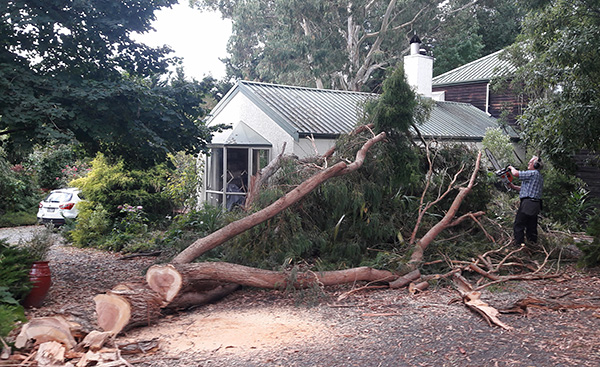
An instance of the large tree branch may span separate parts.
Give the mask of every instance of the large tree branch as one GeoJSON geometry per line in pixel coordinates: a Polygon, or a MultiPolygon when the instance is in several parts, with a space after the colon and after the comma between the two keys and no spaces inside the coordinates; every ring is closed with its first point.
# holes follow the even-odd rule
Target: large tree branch
{"type": "Polygon", "coordinates": [[[303,182],[291,191],[267,207],[259,211],[237,221],[233,222],[203,238],[197,240],[173,259],[173,263],[188,263],[204,253],[218,246],[241,233],[273,217],[282,211],[299,201],[305,196],[325,181],[333,177],[349,173],[358,169],[363,163],[369,148],[374,144],[385,138],[385,133],[381,133],[376,136],[368,140],[357,153],[355,161],[349,165],[344,162],[340,162],[320,172],[303,182]]]}
{"type": "Polygon", "coordinates": [[[423,256],[425,250],[437,236],[443,230],[450,226],[462,202],[471,190],[474,185],[477,174],[478,173],[481,159],[481,150],[478,154],[475,166],[468,184],[466,187],[460,188],[459,192],[455,198],[450,208],[442,219],[431,228],[416,244],[410,262],[414,264],[422,262],[423,256]]]}

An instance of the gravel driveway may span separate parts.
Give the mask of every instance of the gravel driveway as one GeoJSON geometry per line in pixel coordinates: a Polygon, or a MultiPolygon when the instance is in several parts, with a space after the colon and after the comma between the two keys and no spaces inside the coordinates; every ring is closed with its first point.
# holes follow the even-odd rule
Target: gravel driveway
{"type": "MultiPolygon", "coordinates": [[[[513,329],[508,331],[487,324],[482,318],[465,307],[452,287],[435,287],[417,295],[410,295],[404,290],[387,289],[356,292],[340,301],[340,296],[352,289],[351,285],[325,288],[322,299],[316,305],[308,306],[310,295],[291,295],[272,290],[243,289],[214,304],[166,316],[153,325],[135,329],[119,337],[119,341],[159,339],[159,350],[152,354],[127,357],[137,367],[223,367],[242,366],[247,367],[318,366],[403,367],[426,366],[430,367],[521,366],[600,367],[600,315],[596,309],[532,309],[528,315],[504,314],[499,317],[513,329]]],[[[27,310],[27,316],[74,315],[95,321],[93,296],[110,290],[115,284],[138,278],[156,259],[144,257],[123,261],[121,255],[92,249],[77,249],[62,243],[51,248],[49,258],[54,280],[49,294],[41,309],[27,310]]],[[[536,281],[507,283],[483,292],[482,299],[497,308],[508,308],[516,301],[530,295],[547,299],[559,299],[564,301],[597,303],[600,298],[600,279],[598,271],[582,272],[567,268],[562,278],[536,281]]],[[[36,229],[43,230],[43,225],[14,229],[0,229],[0,237],[14,241],[31,235],[36,229]]]]}
{"type": "Polygon", "coordinates": [[[13,244],[17,244],[20,240],[27,241],[31,239],[36,232],[45,230],[45,227],[42,225],[30,225],[32,226],[9,227],[4,228],[0,228],[0,239],[6,239],[8,243],[13,244]]]}

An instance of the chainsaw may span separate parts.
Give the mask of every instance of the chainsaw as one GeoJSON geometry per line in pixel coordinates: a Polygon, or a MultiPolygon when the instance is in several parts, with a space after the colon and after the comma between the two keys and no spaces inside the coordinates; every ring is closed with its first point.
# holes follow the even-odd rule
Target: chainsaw
{"type": "Polygon", "coordinates": [[[501,168],[493,154],[486,147],[485,151],[488,158],[495,170],[495,174],[506,188],[507,190],[511,190],[509,184],[512,183],[514,177],[511,173],[509,166],[504,167],[506,168],[501,168]]]}

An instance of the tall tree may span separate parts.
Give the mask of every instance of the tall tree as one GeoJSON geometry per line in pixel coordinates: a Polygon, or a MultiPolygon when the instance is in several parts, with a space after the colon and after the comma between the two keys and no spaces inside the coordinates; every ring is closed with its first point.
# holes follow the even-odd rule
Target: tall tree
{"type": "Polygon", "coordinates": [[[526,110],[519,120],[527,140],[539,147],[557,164],[565,168],[571,166],[569,158],[572,153],[580,149],[587,149],[597,153],[600,149],[600,98],[600,65],[597,61],[600,57],[600,5],[597,0],[557,0],[553,1],[536,1],[533,8],[523,25],[523,30],[518,43],[511,48],[512,60],[520,65],[516,80],[530,100],[526,110]]]}
{"type": "Polygon", "coordinates": [[[228,63],[230,73],[237,77],[290,84],[353,90],[361,90],[380,72],[399,63],[408,49],[408,41],[415,31],[424,39],[428,32],[443,20],[446,13],[448,17],[472,7],[478,0],[454,0],[448,6],[440,7],[437,0],[379,0],[329,1],[311,0],[196,0],[196,6],[202,9],[220,10],[224,17],[233,19],[233,33],[228,46],[231,57],[228,63]]]}
{"type": "Polygon", "coordinates": [[[167,66],[176,61],[168,56],[170,51],[167,47],[153,48],[136,42],[130,37],[132,32],[144,32],[150,30],[155,10],[173,5],[177,0],[68,1],[64,0],[4,0],[0,16],[0,90],[3,96],[0,100],[0,140],[14,158],[24,154],[35,144],[59,139],[75,139],[92,151],[102,150],[108,154],[125,155],[144,166],[165,158],[167,151],[174,149],[194,150],[198,148],[200,138],[205,139],[195,121],[204,111],[190,105],[199,106],[204,87],[199,83],[185,83],[179,75],[169,86],[149,77],[166,72],[167,66]]]}

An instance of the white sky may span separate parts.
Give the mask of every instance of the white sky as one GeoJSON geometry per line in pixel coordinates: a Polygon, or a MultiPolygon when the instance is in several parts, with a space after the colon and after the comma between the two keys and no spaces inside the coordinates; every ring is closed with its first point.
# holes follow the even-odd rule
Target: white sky
{"type": "Polygon", "coordinates": [[[156,13],[157,20],[152,24],[156,31],[132,36],[137,40],[151,46],[158,46],[167,45],[174,50],[174,55],[183,58],[183,64],[186,76],[195,78],[200,81],[205,75],[211,75],[217,79],[222,79],[225,75],[225,66],[219,59],[227,56],[226,45],[231,33],[231,21],[221,19],[220,13],[209,13],[190,8],[187,4],[187,0],[181,0],[179,4],[175,5],[170,9],[166,8],[156,13]]]}

